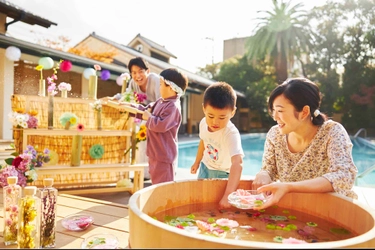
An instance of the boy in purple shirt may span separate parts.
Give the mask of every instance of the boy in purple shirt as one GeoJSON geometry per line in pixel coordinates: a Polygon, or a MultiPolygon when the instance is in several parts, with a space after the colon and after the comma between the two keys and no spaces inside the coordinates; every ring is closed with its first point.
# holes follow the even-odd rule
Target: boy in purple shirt
{"type": "Polygon", "coordinates": [[[147,136],[147,146],[146,153],[148,157],[149,169],[152,184],[156,184],[170,181],[174,181],[174,168],[177,164],[178,146],[178,138],[177,133],[182,121],[181,110],[181,105],[180,98],[184,93],[188,85],[188,78],[176,69],[172,68],[165,70],[160,73],[160,93],[161,97],[146,106],[138,105],[137,108],[144,111],[142,119],[146,120],[147,136]]]}

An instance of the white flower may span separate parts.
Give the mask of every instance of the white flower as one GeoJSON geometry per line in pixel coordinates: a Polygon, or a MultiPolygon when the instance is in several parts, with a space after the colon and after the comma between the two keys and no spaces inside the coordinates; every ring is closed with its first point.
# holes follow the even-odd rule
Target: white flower
{"type": "Polygon", "coordinates": [[[129,73],[123,73],[119,76],[125,81],[126,81],[126,84],[130,79],[131,78],[129,73]]]}
{"type": "Polygon", "coordinates": [[[20,114],[16,112],[12,112],[8,114],[9,119],[13,126],[18,126],[24,128],[28,128],[28,126],[27,122],[29,119],[29,115],[27,114],[20,114]]]}
{"type": "Polygon", "coordinates": [[[61,82],[58,86],[58,88],[60,91],[64,90],[71,91],[71,84],[65,82],[61,82]]]}
{"type": "Polygon", "coordinates": [[[100,111],[102,110],[102,100],[100,99],[98,100],[97,100],[93,103],[89,103],[91,107],[95,110],[100,111]]]}
{"type": "Polygon", "coordinates": [[[25,172],[25,176],[29,176],[32,180],[36,180],[37,178],[37,173],[35,169],[33,169],[25,172]]]}

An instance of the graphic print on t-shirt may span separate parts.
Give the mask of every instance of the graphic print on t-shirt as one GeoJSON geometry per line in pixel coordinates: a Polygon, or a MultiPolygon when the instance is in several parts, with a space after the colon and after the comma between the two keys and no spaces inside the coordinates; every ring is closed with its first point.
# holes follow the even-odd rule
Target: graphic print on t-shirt
{"type": "Polygon", "coordinates": [[[217,161],[218,159],[218,150],[214,148],[211,144],[208,144],[206,148],[207,148],[207,150],[208,154],[213,161],[217,161]]]}

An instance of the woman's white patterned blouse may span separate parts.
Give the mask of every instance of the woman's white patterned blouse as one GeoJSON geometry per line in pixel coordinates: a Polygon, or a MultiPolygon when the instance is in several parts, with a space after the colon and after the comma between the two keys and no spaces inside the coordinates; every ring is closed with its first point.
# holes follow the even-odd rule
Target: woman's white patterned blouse
{"type": "Polygon", "coordinates": [[[357,172],[357,168],[353,162],[352,153],[352,142],[344,127],[339,123],[329,120],[319,127],[315,136],[307,148],[297,153],[293,153],[288,150],[286,135],[281,134],[277,125],[273,126],[267,134],[266,139],[262,164],[262,169],[267,171],[273,181],[290,182],[295,182],[319,177],[323,177],[330,181],[335,192],[353,198],[357,198],[357,194],[352,190],[357,172]]]}

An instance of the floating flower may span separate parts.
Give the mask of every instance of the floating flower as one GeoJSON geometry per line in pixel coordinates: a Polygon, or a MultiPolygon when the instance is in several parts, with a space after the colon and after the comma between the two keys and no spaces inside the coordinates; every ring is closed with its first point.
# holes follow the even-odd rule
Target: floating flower
{"type": "Polygon", "coordinates": [[[239,225],[240,224],[236,221],[224,218],[223,219],[219,219],[215,222],[220,226],[226,226],[230,228],[238,227],[239,225]]]}
{"type": "Polygon", "coordinates": [[[281,236],[275,236],[273,239],[273,241],[280,243],[282,243],[283,239],[283,237],[281,236]]]}
{"type": "Polygon", "coordinates": [[[313,222],[307,222],[306,224],[311,227],[315,227],[319,224],[317,224],[313,222]]]}
{"type": "Polygon", "coordinates": [[[198,228],[202,231],[206,232],[208,231],[209,233],[212,229],[212,225],[206,222],[198,220],[195,221],[198,228]]]}
{"type": "Polygon", "coordinates": [[[282,239],[282,243],[285,244],[303,244],[307,243],[306,241],[297,239],[290,237],[287,239],[282,239]]]}
{"type": "Polygon", "coordinates": [[[103,157],[104,153],[104,148],[103,146],[99,144],[96,144],[92,146],[89,150],[89,154],[92,158],[97,159],[99,159],[103,157]]]}

